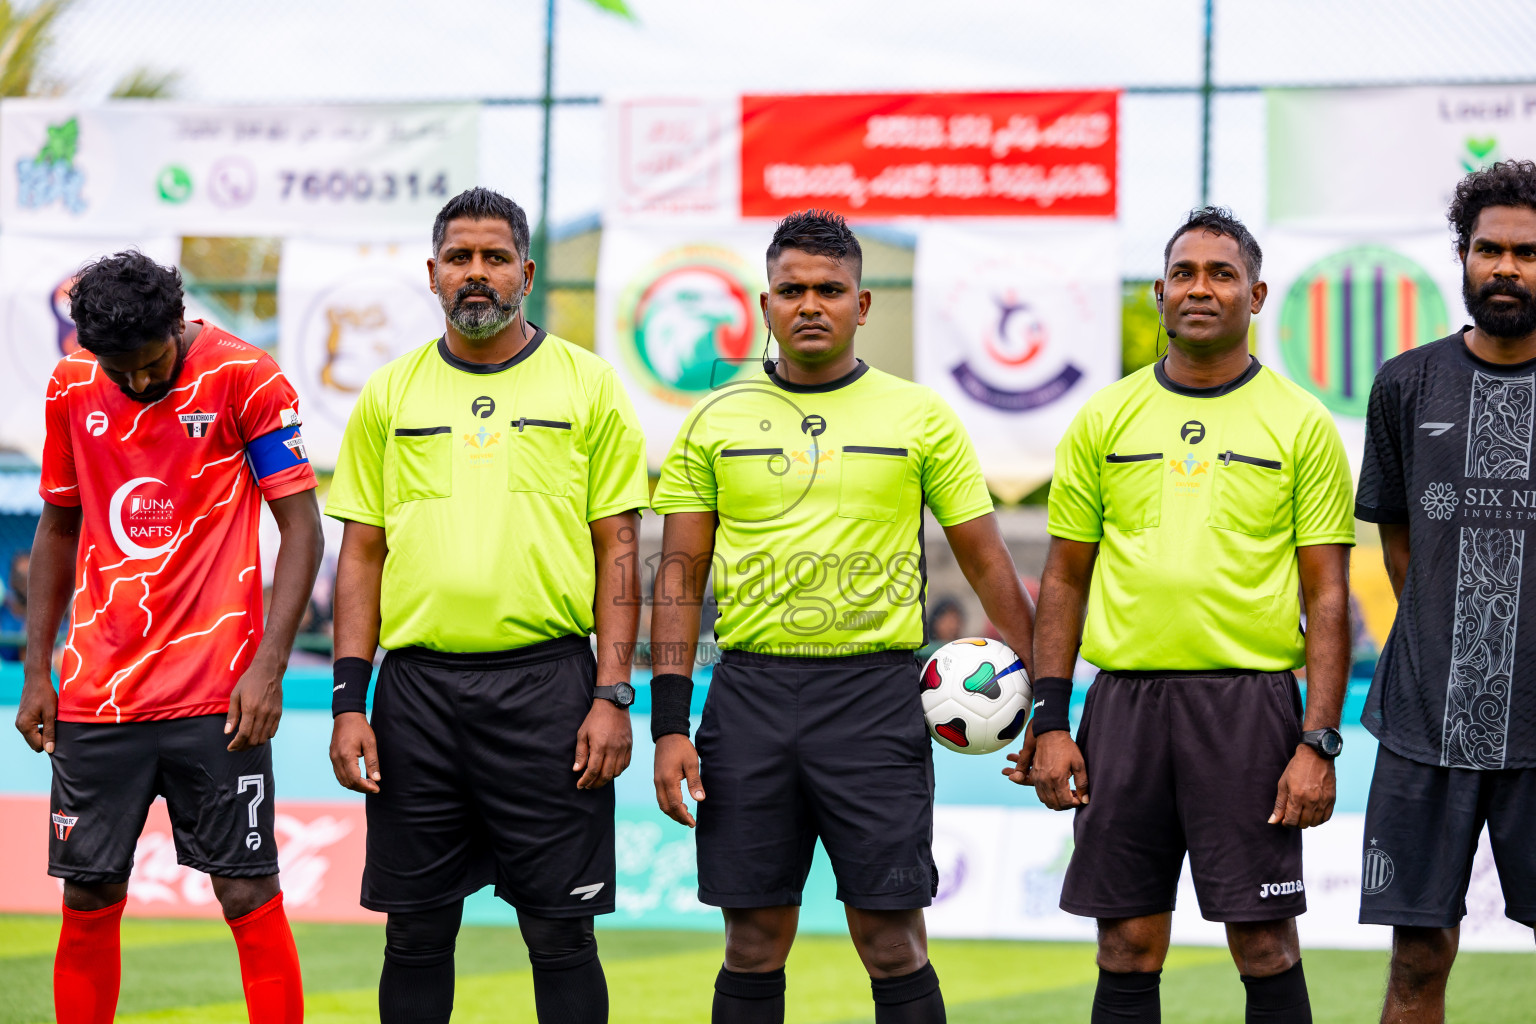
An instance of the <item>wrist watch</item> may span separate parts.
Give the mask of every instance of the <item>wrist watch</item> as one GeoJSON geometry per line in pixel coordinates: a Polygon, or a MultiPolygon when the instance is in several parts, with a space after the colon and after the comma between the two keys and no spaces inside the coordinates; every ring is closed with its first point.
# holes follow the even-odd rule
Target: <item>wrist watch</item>
{"type": "Polygon", "coordinates": [[[1301,735],[1301,742],[1315,750],[1323,758],[1332,760],[1339,756],[1343,748],[1343,738],[1336,728],[1324,728],[1315,730],[1304,731],[1301,735]]]}
{"type": "Polygon", "coordinates": [[[635,690],[628,682],[621,682],[613,685],[599,686],[594,687],[594,699],[606,700],[623,710],[628,710],[635,700],[635,690]]]}

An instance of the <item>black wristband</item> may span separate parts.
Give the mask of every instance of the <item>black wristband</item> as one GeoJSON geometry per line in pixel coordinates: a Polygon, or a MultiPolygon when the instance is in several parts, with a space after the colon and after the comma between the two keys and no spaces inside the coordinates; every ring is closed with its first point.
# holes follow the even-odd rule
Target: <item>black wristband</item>
{"type": "Polygon", "coordinates": [[[1033,680],[1033,733],[1037,739],[1043,734],[1055,731],[1070,731],[1069,711],[1073,684],[1071,679],[1056,677],[1042,677],[1033,680]]]}
{"type": "Polygon", "coordinates": [[[373,665],[369,660],[356,657],[344,657],[333,662],[333,682],[332,707],[333,717],[343,713],[353,712],[366,713],[368,688],[371,680],[373,665]]]}
{"type": "Polygon", "coordinates": [[[690,730],[690,713],[693,682],[689,676],[673,673],[655,676],[651,682],[651,711],[650,722],[653,741],[658,741],[663,735],[678,734],[688,737],[690,730]]]}

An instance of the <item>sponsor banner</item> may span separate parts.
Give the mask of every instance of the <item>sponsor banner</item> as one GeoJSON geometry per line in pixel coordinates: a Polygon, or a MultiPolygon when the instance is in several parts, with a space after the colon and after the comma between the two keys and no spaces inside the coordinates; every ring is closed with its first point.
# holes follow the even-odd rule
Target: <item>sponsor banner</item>
{"type": "MultiPolygon", "coordinates": [[[[366,833],[362,801],[315,803],[278,800],[275,820],[285,912],[295,920],[381,922],[383,917],[358,906],[366,833]]],[[[93,826],[88,816],[51,809],[46,795],[0,795],[0,907],[9,912],[57,914],[63,882],[46,874],[50,831],[65,836],[66,842],[93,826]]],[[[163,800],[155,800],[136,848],[128,892],[127,914],[148,917],[215,917],[221,914],[207,875],[177,863],[170,820],[163,800]]]]}
{"type": "Polygon", "coordinates": [[[624,221],[660,221],[727,222],[739,219],[740,98],[733,96],[683,98],[610,97],[604,102],[608,134],[608,207],[605,213],[605,226],[624,221]]]}
{"type": "Polygon", "coordinates": [[[704,229],[681,226],[605,228],[602,238],[597,287],[597,352],[616,367],[646,432],[649,466],[658,469],[691,406],[713,389],[759,370],[765,335],[759,297],[766,288],[765,251],[772,232],[772,225],[762,222],[704,229]]]}
{"type": "Polygon", "coordinates": [[[67,295],[84,263],[134,247],[163,265],[175,265],[180,255],[180,239],[171,236],[46,238],[0,231],[0,348],[5,372],[0,374],[0,444],[21,450],[40,463],[45,435],[44,404],[48,381],[60,359],[79,350],[67,295]]]}
{"type": "MultiPolygon", "coordinates": [[[[1072,816],[1039,809],[939,805],[935,808],[934,853],[940,876],[939,893],[926,916],[929,933],[941,937],[1094,941],[1095,921],[1068,915],[1059,909],[1061,887],[1073,847],[1072,816]]],[[[1253,879],[1256,910],[1272,891],[1293,892],[1298,881],[1307,894],[1308,912],[1297,919],[1302,945],[1311,948],[1388,948],[1391,929],[1357,923],[1362,880],[1383,888],[1391,883],[1395,870],[1391,852],[1365,845],[1363,813],[1342,813],[1323,826],[1305,831],[1303,879],[1253,879]]],[[[1504,902],[1486,833],[1480,841],[1467,898],[1468,915],[1460,928],[1463,949],[1528,951],[1531,930],[1504,917],[1504,902]]],[[[1202,919],[1186,859],[1179,886],[1172,941],[1182,944],[1224,946],[1226,941],[1223,925],[1202,919]]],[[[1413,856],[1417,851],[1403,851],[1398,856],[1413,856]]]]}
{"type": "Polygon", "coordinates": [[[425,239],[408,244],[363,244],[297,239],[285,240],[279,276],[280,364],[299,395],[308,458],[318,468],[333,468],[350,412],[367,377],[387,362],[442,335],[445,317],[435,296],[429,291],[426,264],[430,248],[425,239]]]}
{"type": "Polygon", "coordinates": [[[1376,372],[1385,360],[1444,336],[1468,322],[1461,296],[1461,266],[1444,231],[1343,233],[1274,229],[1264,238],[1264,277],[1271,287],[1259,319],[1259,358],[1268,366],[1296,381],[1333,413],[1357,476],[1364,444],[1364,418],[1376,372]]]}
{"type": "Polygon", "coordinates": [[[1081,92],[743,96],[741,103],[741,214],[775,218],[812,205],[863,218],[918,216],[1115,216],[1118,92],[1081,92]]]}
{"type": "Polygon", "coordinates": [[[1103,224],[978,226],[924,224],[918,239],[914,278],[914,354],[916,380],[934,388],[956,410],[971,436],[990,488],[1006,501],[1016,501],[1052,476],[1055,445],[1086,398],[1119,377],[1121,302],[1116,228],[1103,224]]]}
{"type": "Polygon", "coordinates": [[[1482,86],[1323,90],[1277,90],[1267,93],[1269,219],[1272,225],[1317,226],[1328,229],[1376,227],[1445,231],[1445,216],[1455,184],[1464,175],[1499,160],[1536,158],[1536,85],[1482,86]]]}
{"type": "Polygon", "coordinates": [[[8,226],[52,233],[161,230],[203,234],[281,234],[335,227],[363,237],[418,236],[447,199],[474,184],[478,173],[478,109],[473,105],[384,105],[285,107],[210,106],[151,101],[88,104],[61,100],[12,99],[0,104],[0,217],[8,226]]]}

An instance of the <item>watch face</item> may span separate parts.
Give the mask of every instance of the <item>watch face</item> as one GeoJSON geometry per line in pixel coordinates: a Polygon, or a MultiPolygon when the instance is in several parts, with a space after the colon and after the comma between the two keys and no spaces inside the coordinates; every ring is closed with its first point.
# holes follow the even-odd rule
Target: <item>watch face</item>
{"type": "Polygon", "coordinates": [[[1330,757],[1337,757],[1342,751],[1343,744],[1341,734],[1335,730],[1329,729],[1324,731],[1320,737],[1320,744],[1321,752],[1330,757]]]}
{"type": "Polygon", "coordinates": [[[635,695],[635,691],[631,684],[625,683],[617,683],[614,688],[615,703],[621,707],[629,707],[634,703],[635,695]]]}

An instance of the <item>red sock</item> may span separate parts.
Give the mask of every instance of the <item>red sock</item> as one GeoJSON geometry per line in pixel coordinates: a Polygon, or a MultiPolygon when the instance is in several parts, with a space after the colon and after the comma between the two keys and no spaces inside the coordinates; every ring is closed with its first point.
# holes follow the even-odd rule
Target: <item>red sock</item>
{"type": "Polygon", "coordinates": [[[54,968],[54,995],[57,1021],[61,1024],[112,1024],[119,995],[121,972],[120,920],[126,904],[125,899],[103,909],[92,911],[77,911],[65,906],[54,968]]]}
{"type": "Polygon", "coordinates": [[[290,927],[283,909],[283,898],[281,892],[264,905],[244,916],[227,921],[233,933],[238,949],[249,1020],[253,1024],[301,1024],[304,1011],[302,981],[298,956],[290,927]]]}

